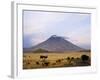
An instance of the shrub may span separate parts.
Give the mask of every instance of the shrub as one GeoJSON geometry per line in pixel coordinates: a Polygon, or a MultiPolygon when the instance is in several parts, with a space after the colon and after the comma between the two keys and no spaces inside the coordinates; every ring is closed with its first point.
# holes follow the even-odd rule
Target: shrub
{"type": "Polygon", "coordinates": [[[71,60],[74,60],[74,57],[71,57],[71,60]]]}
{"type": "Polygon", "coordinates": [[[70,60],[70,57],[65,58],[68,60],[70,60]]]}
{"type": "Polygon", "coordinates": [[[85,61],[88,61],[89,60],[89,56],[85,55],[83,55],[82,54],[81,59],[83,62],[85,61]]]}
{"type": "Polygon", "coordinates": [[[39,62],[37,60],[36,64],[39,65],[39,62]]]}

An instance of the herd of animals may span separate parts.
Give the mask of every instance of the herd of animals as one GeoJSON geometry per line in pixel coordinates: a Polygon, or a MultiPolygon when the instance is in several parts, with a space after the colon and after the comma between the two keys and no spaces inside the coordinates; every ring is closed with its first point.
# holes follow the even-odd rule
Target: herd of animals
{"type": "Polygon", "coordinates": [[[32,59],[31,60],[30,56],[26,56],[24,54],[23,65],[23,69],[28,69],[41,68],[47,68],[60,67],[67,67],[80,66],[87,66],[91,65],[91,60],[89,56],[85,55],[81,55],[81,56],[76,58],[72,57],[61,58],[56,60],[50,60],[48,59],[48,55],[41,55],[39,56],[39,60],[34,60],[34,58],[32,59]],[[28,57],[28,59],[26,58],[28,57]]]}

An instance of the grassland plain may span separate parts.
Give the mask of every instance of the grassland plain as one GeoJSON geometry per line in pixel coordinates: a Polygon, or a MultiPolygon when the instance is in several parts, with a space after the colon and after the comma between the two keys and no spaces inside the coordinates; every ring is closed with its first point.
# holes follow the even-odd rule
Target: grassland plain
{"type": "Polygon", "coordinates": [[[23,56],[23,69],[29,69],[44,68],[48,68],[63,67],[69,67],[84,66],[90,66],[91,64],[91,53],[89,52],[79,52],[75,51],[77,52],[73,51],[75,52],[70,51],[72,52],[68,52],[56,53],[24,53],[23,56]],[[83,55],[87,56],[84,60],[84,56],[82,58],[82,54],[83,55]],[[41,56],[44,56],[42,59],[41,56]]]}

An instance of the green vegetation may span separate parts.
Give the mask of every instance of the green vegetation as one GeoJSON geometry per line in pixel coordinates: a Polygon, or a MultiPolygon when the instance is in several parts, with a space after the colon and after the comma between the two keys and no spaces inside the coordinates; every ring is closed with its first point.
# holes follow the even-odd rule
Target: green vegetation
{"type": "Polygon", "coordinates": [[[34,51],[32,52],[35,53],[39,53],[50,52],[48,51],[40,48],[34,51]]]}
{"type": "Polygon", "coordinates": [[[91,52],[91,50],[81,50],[78,52],[91,52]]]}

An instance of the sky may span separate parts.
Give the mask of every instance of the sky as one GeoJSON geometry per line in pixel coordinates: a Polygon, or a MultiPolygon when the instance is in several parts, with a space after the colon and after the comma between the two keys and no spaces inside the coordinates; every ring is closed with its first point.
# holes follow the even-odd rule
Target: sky
{"type": "Polygon", "coordinates": [[[53,35],[62,36],[60,37],[65,37],[66,39],[67,40],[78,46],[82,48],[89,49],[90,49],[91,45],[91,14],[87,13],[78,13],[62,12],[55,12],[39,11],[34,11],[24,10],[23,13],[23,47],[25,48],[29,48],[38,44],[46,40],[53,35]]]}

